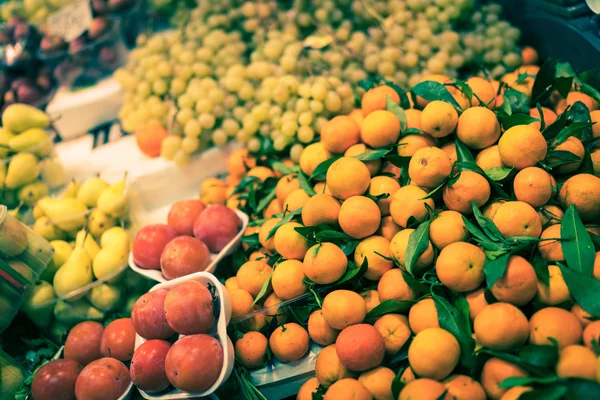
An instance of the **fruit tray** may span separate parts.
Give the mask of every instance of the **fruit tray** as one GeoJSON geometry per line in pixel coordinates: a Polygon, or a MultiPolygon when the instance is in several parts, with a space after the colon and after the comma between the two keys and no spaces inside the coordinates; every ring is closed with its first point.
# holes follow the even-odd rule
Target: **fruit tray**
{"type": "MultiPolygon", "coordinates": [[[[197,398],[211,395],[214,392],[228,379],[232,372],[235,361],[235,355],[233,345],[227,334],[227,326],[230,322],[232,311],[231,301],[227,290],[214,275],[206,272],[199,272],[158,284],[149,291],[164,289],[170,289],[181,283],[189,281],[196,281],[208,285],[214,286],[219,305],[218,314],[215,321],[208,334],[218,339],[223,349],[224,354],[223,361],[223,366],[216,382],[208,390],[198,393],[190,393],[175,389],[170,390],[166,392],[154,393],[149,393],[142,390],[138,389],[142,396],[147,399],[164,400],[197,398]]],[[[135,349],[136,349],[147,340],[136,334],[135,349]]],[[[180,338],[185,335],[179,335],[180,338]]]]}
{"type": "Polygon", "coordinates": [[[4,352],[0,350],[0,395],[2,399],[15,398],[17,393],[20,389],[23,382],[26,376],[26,372],[22,369],[20,365],[4,352]]]}

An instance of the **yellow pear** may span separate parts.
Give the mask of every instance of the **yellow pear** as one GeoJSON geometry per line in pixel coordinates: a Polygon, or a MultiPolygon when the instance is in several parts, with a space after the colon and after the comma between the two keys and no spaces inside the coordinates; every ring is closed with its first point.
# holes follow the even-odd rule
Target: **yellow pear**
{"type": "Polygon", "coordinates": [[[9,141],[9,147],[14,152],[22,152],[27,151],[32,153],[41,158],[45,157],[51,152],[53,143],[48,133],[44,130],[40,128],[31,128],[13,137],[9,141]]]}
{"type": "Polygon", "coordinates": [[[87,180],[82,183],[77,194],[77,199],[81,201],[85,204],[90,208],[96,207],[99,197],[103,191],[107,189],[110,185],[103,179],[99,177],[95,177],[87,180]]]}
{"type": "Polygon", "coordinates": [[[32,128],[45,128],[49,126],[51,121],[48,115],[42,111],[32,106],[25,104],[15,103],[17,104],[12,104],[5,109],[2,115],[2,126],[12,132],[16,133],[20,133],[32,128]]]}
{"type": "Polygon", "coordinates": [[[102,248],[122,248],[125,252],[129,252],[130,246],[130,233],[126,230],[120,227],[111,227],[104,232],[101,237],[100,244],[102,248]]]}
{"type": "Polygon", "coordinates": [[[74,179],[67,185],[63,194],[62,193],[62,198],[76,198],[80,187],[80,183],[74,179]]]}
{"type": "Polygon", "coordinates": [[[101,249],[92,236],[87,230],[82,230],[77,233],[76,238],[76,242],[75,247],[83,247],[87,251],[89,256],[92,261],[100,251],[101,249]]]}
{"type": "Polygon", "coordinates": [[[114,247],[108,247],[101,250],[93,260],[93,271],[94,275],[98,280],[115,274],[127,265],[129,252],[124,250],[124,248],[114,247]]]}
{"type": "Polygon", "coordinates": [[[43,160],[39,163],[40,170],[40,174],[42,179],[49,187],[54,189],[58,188],[62,186],[66,183],[67,177],[63,165],[59,162],[51,158],[47,158],[43,160]]]}
{"type": "Polygon", "coordinates": [[[110,228],[114,227],[116,224],[116,220],[108,216],[102,211],[96,209],[92,211],[88,217],[88,221],[87,228],[88,230],[96,240],[100,240],[103,234],[110,228]]]}
{"type": "Polygon", "coordinates": [[[123,179],[111,185],[102,192],[98,198],[97,205],[98,208],[112,218],[119,218],[124,216],[127,211],[128,205],[128,198],[126,190],[126,174],[123,179]]]}
{"type": "Polygon", "coordinates": [[[51,284],[45,281],[40,281],[33,286],[27,295],[22,306],[22,309],[25,313],[36,326],[40,328],[45,328],[49,326],[52,321],[54,303],[52,302],[56,297],[54,290],[51,284]]]}
{"type": "Polygon", "coordinates": [[[50,221],[61,229],[67,231],[75,231],[80,229],[86,224],[86,214],[88,210],[85,204],[74,198],[64,198],[60,199],[48,198],[44,198],[38,202],[44,214],[48,217],[50,221]]]}
{"type": "Polygon", "coordinates": [[[36,220],[33,226],[33,231],[45,239],[49,241],[60,240],[64,240],[66,237],[66,233],[60,229],[51,222],[48,217],[43,216],[36,220]]]}
{"type": "Polygon", "coordinates": [[[9,189],[14,189],[34,181],[38,175],[38,159],[32,153],[19,153],[12,157],[8,166],[5,179],[5,187],[9,189]]]}
{"type": "Polygon", "coordinates": [[[26,185],[19,189],[19,194],[18,192],[19,200],[24,204],[28,206],[33,206],[42,198],[48,195],[49,191],[49,188],[47,184],[41,181],[37,181],[26,185]]]}
{"type": "Polygon", "coordinates": [[[0,158],[6,158],[8,155],[10,150],[9,147],[9,142],[15,135],[11,132],[8,130],[4,128],[0,128],[0,158]]]}
{"type": "Polygon", "coordinates": [[[120,304],[122,297],[122,291],[119,286],[103,283],[96,286],[88,292],[87,299],[93,306],[100,310],[105,312],[113,310],[120,304]]]}
{"type": "Polygon", "coordinates": [[[70,256],[72,254],[73,248],[68,242],[61,240],[54,240],[50,242],[50,243],[54,251],[52,256],[52,260],[47,267],[43,272],[40,277],[43,280],[50,282],[52,282],[55,274],[58,270],[66,261],[70,256]]]}
{"type": "Polygon", "coordinates": [[[71,255],[59,270],[55,274],[53,282],[56,295],[61,298],[69,296],[67,300],[72,301],[76,300],[82,297],[86,293],[81,293],[73,294],[73,292],[87,285],[93,281],[93,276],[91,260],[87,252],[84,248],[78,247],[73,250],[71,255]]]}

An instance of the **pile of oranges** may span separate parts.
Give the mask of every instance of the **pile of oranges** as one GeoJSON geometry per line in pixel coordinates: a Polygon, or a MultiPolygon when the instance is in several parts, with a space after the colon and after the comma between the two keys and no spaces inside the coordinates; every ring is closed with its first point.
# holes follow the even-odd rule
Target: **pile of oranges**
{"type": "Polygon", "coordinates": [[[600,299],[588,296],[574,281],[598,288],[600,277],[600,225],[600,112],[598,103],[574,84],[565,99],[554,91],[541,106],[533,105],[528,113],[514,111],[513,93],[530,100],[539,66],[527,66],[504,76],[500,82],[477,77],[456,83],[441,75],[426,76],[422,82],[447,94],[434,99],[420,91],[409,99],[386,84],[368,89],[362,97],[361,108],[327,121],[320,133],[320,141],[305,147],[297,166],[287,160],[264,160],[240,149],[230,156],[228,182],[221,182],[222,198],[231,207],[252,207],[256,213],[243,241],[246,260],[226,282],[233,304],[233,318],[243,321],[235,345],[237,361],[247,368],[264,367],[270,353],[283,363],[299,360],[308,352],[311,340],[324,347],[316,359],[315,375],[300,388],[298,399],[311,399],[314,391],[328,399],[517,399],[522,393],[550,387],[570,388],[570,377],[600,382],[600,299]],[[310,315],[305,320],[284,311],[285,302],[300,298],[314,298],[310,315]],[[551,354],[540,362],[526,354],[551,354]],[[252,200],[252,189],[263,196],[252,200]],[[399,107],[409,101],[410,108],[399,107]]]}

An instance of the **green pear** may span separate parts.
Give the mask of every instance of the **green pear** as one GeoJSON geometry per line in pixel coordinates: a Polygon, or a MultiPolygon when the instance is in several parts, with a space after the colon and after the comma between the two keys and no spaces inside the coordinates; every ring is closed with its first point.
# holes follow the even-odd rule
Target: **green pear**
{"type": "Polygon", "coordinates": [[[27,231],[24,225],[13,217],[7,214],[7,210],[0,208],[0,254],[2,254],[6,257],[14,257],[24,252],[28,245],[28,238],[27,231]]]}
{"type": "Polygon", "coordinates": [[[93,277],[91,260],[86,250],[80,247],[76,247],[69,258],[55,274],[53,282],[55,291],[58,297],[62,298],[69,295],[68,301],[76,300],[82,297],[85,293],[72,295],[69,294],[87,285],[93,281],[93,277]]]}
{"type": "Polygon", "coordinates": [[[61,229],[67,231],[73,231],[81,229],[86,223],[86,215],[88,210],[85,204],[74,198],[64,198],[60,199],[48,198],[44,198],[38,202],[43,212],[49,219],[51,221],[61,229]]]}
{"type": "Polygon", "coordinates": [[[125,266],[127,265],[129,252],[124,250],[123,248],[113,247],[103,248],[93,260],[93,271],[94,275],[98,280],[114,274],[125,266]]]}
{"type": "Polygon", "coordinates": [[[94,307],[85,300],[79,300],[74,302],[58,301],[54,308],[54,316],[58,322],[68,325],[73,325],[81,322],[90,320],[93,321],[102,321],[104,318],[104,313],[94,307]]]}
{"type": "Polygon", "coordinates": [[[8,155],[10,151],[9,145],[9,141],[15,136],[13,133],[8,130],[4,128],[0,128],[0,159],[2,158],[6,158],[8,155]]]}
{"type": "Polygon", "coordinates": [[[55,240],[50,242],[54,250],[51,262],[43,272],[40,277],[40,279],[50,282],[52,282],[55,274],[58,270],[66,261],[70,256],[74,248],[67,242],[62,240],[55,240]]]}
{"type": "Polygon", "coordinates": [[[100,240],[104,232],[116,225],[116,220],[108,216],[103,212],[99,210],[93,210],[88,217],[88,221],[87,228],[88,230],[96,240],[100,240]]]}
{"type": "Polygon", "coordinates": [[[77,199],[81,201],[89,207],[92,208],[96,207],[100,194],[110,186],[108,182],[103,179],[99,177],[95,177],[87,180],[82,183],[79,190],[77,195],[77,199]]]}
{"type": "Polygon", "coordinates": [[[49,187],[45,183],[41,181],[37,181],[26,185],[22,187],[19,191],[19,200],[28,206],[33,206],[42,198],[48,195],[49,191],[49,187]]]}
{"type": "Polygon", "coordinates": [[[24,10],[26,14],[30,16],[34,14],[37,10],[45,6],[45,1],[43,0],[24,0],[23,3],[24,10]]]}
{"type": "Polygon", "coordinates": [[[75,247],[83,247],[87,251],[89,256],[92,261],[101,249],[92,236],[87,230],[82,230],[77,233],[76,238],[75,247]]]}
{"type": "Polygon", "coordinates": [[[61,198],[76,198],[80,187],[80,183],[77,181],[73,179],[67,186],[65,189],[64,193],[62,194],[61,198]]]}
{"type": "Polygon", "coordinates": [[[103,233],[101,237],[100,244],[103,249],[108,248],[118,248],[125,252],[129,252],[130,244],[130,233],[126,230],[120,227],[113,227],[108,229],[103,233]]]}
{"type": "Polygon", "coordinates": [[[107,312],[116,309],[122,300],[122,290],[119,286],[103,283],[96,286],[87,294],[87,299],[93,306],[102,311],[107,312]]]}
{"type": "Polygon", "coordinates": [[[40,158],[46,157],[51,152],[53,144],[51,137],[45,130],[38,128],[31,128],[15,136],[9,140],[9,146],[12,151],[18,153],[28,151],[40,158]]]}
{"type": "Polygon", "coordinates": [[[45,128],[49,126],[51,121],[48,115],[44,112],[32,106],[25,104],[16,103],[9,106],[5,109],[2,115],[2,126],[12,132],[16,133],[20,133],[32,128],[45,128]]]}
{"type": "Polygon", "coordinates": [[[46,215],[43,212],[43,211],[39,205],[39,204],[36,203],[33,208],[32,211],[34,220],[36,220],[44,216],[46,215]]]}
{"type": "Polygon", "coordinates": [[[64,343],[69,331],[69,326],[57,321],[54,321],[49,328],[47,332],[50,337],[54,342],[59,344],[64,343]]]}
{"type": "Polygon", "coordinates": [[[113,184],[102,192],[98,198],[97,205],[98,209],[104,212],[109,216],[115,218],[123,217],[127,211],[128,207],[128,198],[126,190],[126,175],[123,179],[113,184]]]}
{"type": "Polygon", "coordinates": [[[0,359],[2,361],[0,364],[0,400],[12,400],[17,398],[16,394],[20,391],[22,385],[25,379],[24,375],[20,368],[15,365],[13,365],[9,362],[5,362],[4,359],[0,359]]]}
{"type": "Polygon", "coordinates": [[[10,161],[5,179],[5,187],[9,189],[15,189],[26,184],[34,181],[38,175],[38,160],[32,153],[20,153],[13,156],[10,161]]]}
{"type": "Polygon", "coordinates": [[[25,298],[22,309],[34,324],[39,328],[45,328],[49,326],[52,321],[54,304],[52,301],[56,298],[52,285],[45,281],[40,281],[33,286],[25,298]]]}
{"type": "Polygon", "coordinates": [[[33,231],[45,239],[49,241],[58,240],[64,240],[66,237],[66,233],[59,228],[50,221],[48,217],[43,216],[36,220],[33,226],[33,231]]]}
{"type": "Polygon", "coordinates": [[[55,189],[60,187],[64,185],[67,179],[65,171],[63,165],[59,162],[51,158],[46,158],[40,162],[40,175],[42,179],[50,188],[55,189]]]}

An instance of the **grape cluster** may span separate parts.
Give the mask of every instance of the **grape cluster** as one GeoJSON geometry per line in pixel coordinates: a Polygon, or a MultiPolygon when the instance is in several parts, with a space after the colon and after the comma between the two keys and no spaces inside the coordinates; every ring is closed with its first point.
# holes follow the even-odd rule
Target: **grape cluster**
{"type": "Polygon", "coordinates": [[[235,138],[255,153],[267,143],[276,151],[288,151],[292,160],[297,161],[304,146],[316,140],[324,122],[335,115],[348,113],[354,108],[355,98],[353,89],[359,81],[371,77],[382,77],[408,89],[429,74],[444,74],[454,79],[460,70],[484,66],[494,77],[517,67],[521,61],[516,44],[520,32],[500,19],[500,7],[491,3],[474,11],[473,0],[395,0],[391,1],[329,0],[295,0],[287,10],[274,1],[246,2],[202,0],[176,30],[140,38],[128,64],[114,74],[125,89],[125,103],[119,115],[124,130],[131,133],[151,120],[158,120],[171,134],[162,144],[162,156],[183,166],[193,154],[213,144],[220,146],[235,138]]]}

